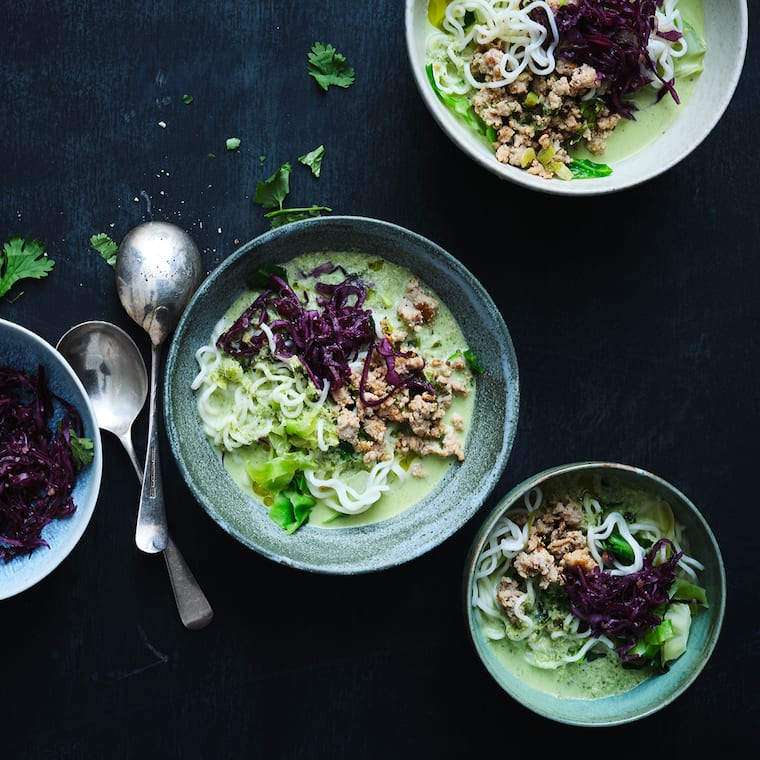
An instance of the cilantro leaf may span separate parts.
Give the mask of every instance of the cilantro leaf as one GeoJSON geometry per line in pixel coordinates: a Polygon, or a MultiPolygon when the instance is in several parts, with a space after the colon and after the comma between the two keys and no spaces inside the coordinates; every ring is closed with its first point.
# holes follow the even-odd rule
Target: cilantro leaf
{"type": "Polygon", "coordinates": [[[233,151],[238,150],[241,144],[241,139],[236,137],[226,138],[226,151],[233,151]]]}
{"type": "Polygon", "coordinates": [[[184,94],[182,98],[182,102],[187,105],[188,105],[192,104],[194,99],[192,95],[186,94],[184,94]]]}
{"type": "Polygon", "coordinates": [[[15,235],[12,239],[4,244],[0,258],[0,297],[4,296],[19,280],[26,278],[40,279],[46,276],[53,268],[55,262],[46,256],[44,243],[34,239],[27,240],[15,235]]]}
{"type": "Polygon", "coordinates": [[[330,44],[325,45],[320,42],[315,42],[308,56],[308,72],[326,92],[331,85],[346,88],[353,84],[355,75],[354,69],[348,66],[344,55],[340,53],[330,44]]]}
{"type": "Polygon", "coordinates": [[[69,443],[73,457],[78,468],[91,463],[94,457],[94,445],[92,439],[85,437],[78,437],[72,428],[69,432],[69,443]]]}
{"type": "Polygon", "coordinates": [[[321,166],[325,151],[324,145],[320,145],[320,146],[309,152],[299,157],[298,161],[311,169],[313,175],[318,178],[320,176],[321,166]]]}
{"type": "Polygon", "coordinates": [[[289,192],[289,178],[292,168],[291,164],[287,162],[280,166],[276,172],[269,178],[258,183],[253,201],[267,209],[282,208],[282,202],[289,192]]]}
{"type": "Polygon", "coordinates": [[[91,248],[100,254],[100,255],[110,266],[115,267],[118,250],[118,246],[114,240],[105,233],[99,233],[90,236],[90,244],[91,248]]]}
{"type": "Polygon", "coordinates": [[[319,216],[324,212],[332,212],[330,207],[313,205],[309,207],[291,208],[284,208],[282,203],[291,190],[289,182],[292,166],[289,162],[285,162],[270,178],[258,183],[253,200],[266,209],[273,209],[264,215],[270,222],[270,227],[274,229],[297,220],[319,216]]]}

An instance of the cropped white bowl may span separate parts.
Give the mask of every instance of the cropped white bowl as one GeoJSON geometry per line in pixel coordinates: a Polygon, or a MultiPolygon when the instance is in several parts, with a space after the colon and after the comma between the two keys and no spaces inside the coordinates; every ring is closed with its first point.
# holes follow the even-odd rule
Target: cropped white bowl
{"type": "Polygon", "coordinates": [[[49,388],[53,393],[71,403],[81,415],[85,436],[93,440],[93,461],[79,472],[73,492],[76,511],[68,517],[53,520],[42,530],[42,537],[50,546],[39,546],[30,556],[18,556],[7,562],[0,561],[0,600],[16,595],[28,589],[53,572],[73,550],[83,535],[93,514],[99,494],[102,472],[102,452],[101,437],[95,414],[86,391],[75,373],[59,352],[43,338],[26,328],[12,322],[0,319],[0,366],[35,372],[40,364],[44,367],[49,388]]]}
{"type": "Polygon", "coordinates": [[[700,74],[693,94],[685,103],[679,117],[658,137],[633,154],[612,164],[613,173],[607,177],[579,180],[542,179],[519,168],[498,162],[491,145],[441,102],[429,83],[425,69],[426,59],[425,42],[433,27],[427,17],[428,0],[406,0],[406,42],[413,76],[424,102],[435,120],[455,145],[484,168],[501,178],[534,190],[552,194],[575,196],[601,195],[622,190],[644,182],[668,170],[689,155],[709,134],[723,115],[734,93],[742,71],[747,46],[748,16],[746,0],[703,0],[707,49],[704,61],[704,71],[700,74]]]}

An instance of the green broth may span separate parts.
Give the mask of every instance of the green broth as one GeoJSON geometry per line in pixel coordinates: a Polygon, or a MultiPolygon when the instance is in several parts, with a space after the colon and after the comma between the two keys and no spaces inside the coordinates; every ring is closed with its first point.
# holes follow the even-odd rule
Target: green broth
{"type": "MultiPolygon", "coordinates": [[[[395,311],[400,295],[404,293],[406,282],[413,276],[411,271],[385,260],[358,253],[320,252],[299,257],[283,265],[288,273],[289,283],[297,283],[300,272],[312,270],[326,261],[341,265],[347,272],[359,274],[370,288],[365,305],[379,318],[387,317],[392,325],[401,326],[395,311]]],[[[394,477],[392,487],[365,512],[354,515],[336,514],[332,509],[318,502],[309,518],[309,525],[326,528],[339,528],[374,523],[396,515],[418,502],[438,484],[452,466],[458,466],[455,459],[431,455],[421,460],[425,473],[425,478],[409,476],[398,482],[394,477]]],[[[427,359],[433,356],[445,358],[468,347],[457,321],[435,292],[420,278],[423,287],[439,301],[438,314],[433,324],[421,330],[418,351],[427,359]]],[[[466,396],[456,396],[444,419],[447,424],[453,414],[458,414],[464,422],[464,432],[460,434],[466,447],[466,431],[469,431],[474,405],[474,383],[468,371],[461,376],[468,379],[468,392],[466,396]]],[[[224,454],[224,466],[239,487],[259,502],[262,498],[254,492],[245,469],[245,455],[241,449],[224,454]]],[[[253,291],[246,291],[226,311],[221,321],[224,326],[229,326],[258,294],[253,291]]],[[[341,272],[321,276],[322,281],[337,282],[345,277],[341,272]]]]}
{"type": "MultiPolygon", "coordinates": [[[[512,677],[548,694],[563,698],[592,699],[620,694],[655,676],[655,670],[647,665],[640,668],[624,667],[619,655],[605,647],[593,648],[578,662],[562,662],[561,657],[567,653],[564,637],[553,638],[544,631],[526,639],[504,630],[497,619],[477,608],[473,613],[483,645],[492,651],[496,660],[512,677]],[[535,652],[540,653],[544,667],[529,659],[535,652]]],[[[560,498],[567,495],[580,503],[584,493],[590,494],[603,505],[643,521],[655,522],[667,537],[680,536],[682,548],[688,553],[688,540],[676,523],[670,504],[658,495],[628,485],[607,476],[572,475],[559,477],[552,484],[542,486],[545,503],[554,495],[560,498]]],[[[561,618],[569,611],[565,601],[559,602],[547,592],[538,592],[536,607],[548,619],[557,612],[561,618]]],[[[492,572],[503,573],[501,568],[492,572]]]]}

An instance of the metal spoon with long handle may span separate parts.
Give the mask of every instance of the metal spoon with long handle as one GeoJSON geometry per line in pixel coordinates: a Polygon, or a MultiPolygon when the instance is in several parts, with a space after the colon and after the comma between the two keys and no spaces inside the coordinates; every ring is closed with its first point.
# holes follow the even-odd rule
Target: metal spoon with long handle
{"type": "Polygon", "coordinates": [[[168,540],[161,469],[157,416],[157,403],[162,347],[164,342],[173,331],[185,307],[202,280],[202,262],[199,250],[190,236],[176,225],[164,222],[147,222],[130,230],[119,245],[115,268],[117,292],[123,306],[132,319],[149,334],[152,346],[148,442],[142,483],[135,538],[139,549],[149,553],[161,551],[167,546],[168,540]]]}
{"type": "MultiPolygon", "coordinates": [[[[146,400],[148,392],[148,374],[141,354],[132,339],[119,327],[111,323],[100,321],[88,321],[72,327],[58,341],[57,348],[80,379],[90,399],[100,428],[114,434],[123,445],[141,482],[143,473],[133,446],[132,427],[146,400]]],[[[205,595],[173,540],[168,536],[166,548],[163,553],[180,618],[187,628],[198,629],[206,626],[213,618],[213,611],[205,595]]]]}

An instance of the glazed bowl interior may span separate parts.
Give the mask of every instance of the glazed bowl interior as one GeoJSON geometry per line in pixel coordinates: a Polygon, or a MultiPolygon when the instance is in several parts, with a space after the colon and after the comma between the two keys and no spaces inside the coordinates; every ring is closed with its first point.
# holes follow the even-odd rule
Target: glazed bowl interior
{"type": "Polygon", "coordinates": [[[628,465],[604,462],[581,462],[551,468],[523,481],[502,498],[478,530],[468,555],[464,576],[463,597],[467,627],[475,652],[490,675],[509,696],[535,713],[558,722],[580,726],[608,726],[632,722],[658,711],[673,701],[693,683],[705,666],[717,643],[725,612],[726,584],[724,564],[718,544],[708,524],[693,503],[677,488],[656,475],[628,465]],[[671,664],[667,673],[650,677],[628,691],[615,695],[587,699],[562,696],[540,688],[515,674],[497,654],[496,649],[484,634],[480,615],[473,603],[473,582],[478,558],[496,524],[508,509],[523,504],[525,496],[533,490],[576,478],[580,475],[599,476],[662,498],[670,505],[676,520],[682,524],[689,543],[689,553],[705,565],[699,573],[699,583],[707,591],[708,607],[695,616],[690,627],[687,650],[671,664]]]}
{"type": "Polygon", "coordinates": [[[682,161],[709,135],[724,113],[732,98],[742,71],[747,44],[748,24],[746,0],[703,0],[706,49],[703,72],[699,75],[693,94],[683,103],[675,121],[648,142],[619,160],[611,163],[612,173],[606,177],[578,180],[542,179],[516,167],[498,162],[491,145],[441,102],[431,87],[426,74],[426,40],[433,28],[428,19],[428,0],[406,0],[406,40],[411,72],[425,105],[442,130],[465,155],[496,176],[530,189],[545,193],[574,196],[597,195],[620,191],[654,178],[682,161]]]}
{"type": "Polygon", "coordinates": [[[512,448],[519,410],[519,387],[516,357],[508,329],[486,290],[459,261],[431,241],[391,223],[359,217],[324,217],[289,224],[266,233],[240,248],[211,273],[190,302],[173,337],[167,357],[164,405],[169,443],[184,478],[200,505],[223,529],[246,546],[275,561],[300,569],[333,574],[365,573],[397,565],[421,555],[453,534],[479,509],[500,476],[512,448]],[[285,263],[300,254],[358,252],[380,257],[413,271],[446,304],[464,331],[466,341],[487,370],[476,379],[473,421],[467,435],[465,460],[451,466],[436,487],[416,504],[394,516],[364,525],[328,529],[307,524],[288,535],[271,519],[262,503],[238,488],[225,469],[202,429],[191,384],[198,371],[194,352],[208,340],[219,317],[245,290],[246,277],[264,264],[285,263]]]}
{"type": "Polygon", "coordinates": [[[42,531],[42,538],[50,545],[38,547],[31,555],[17,556],[7,562],[0,561],[0,599],[8,598],[29,589],[52,573],[74,549],[88,527],[98,499],[102,472],[102,450],[100,433],[94,411],[85,390],[73,370],[52,345],[30,330],[13,322],[0,319],[0,366],[22,370],[35,375],[39,366],[43,367],[50,391],[73,405],[82,417],[85,436],[93,441],[93,460],[79,471],[73,493],[76,511],[68,517],[52,520],[42,531]]]}

